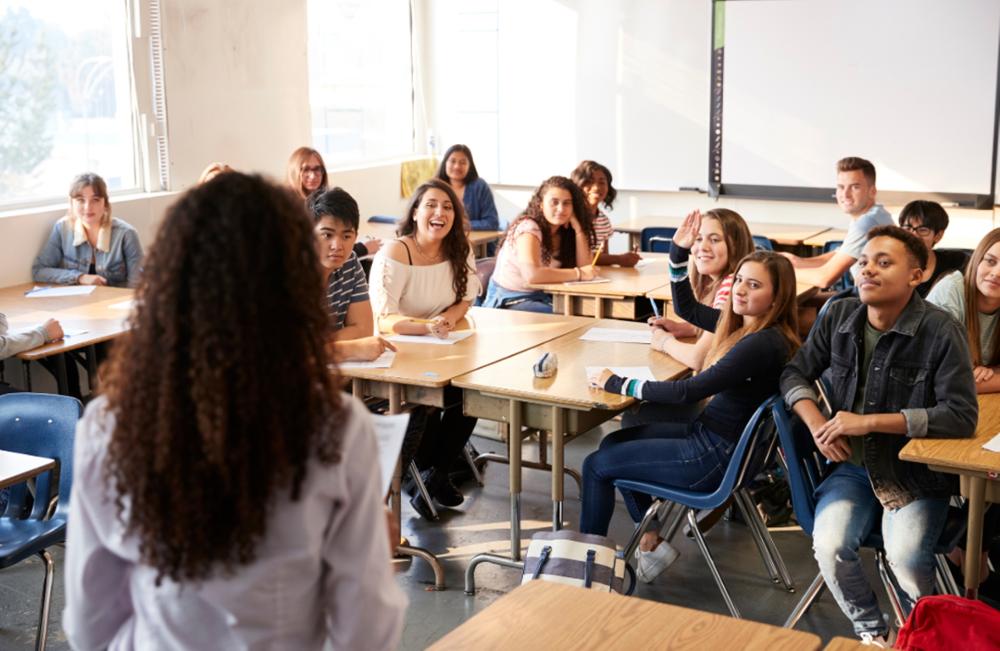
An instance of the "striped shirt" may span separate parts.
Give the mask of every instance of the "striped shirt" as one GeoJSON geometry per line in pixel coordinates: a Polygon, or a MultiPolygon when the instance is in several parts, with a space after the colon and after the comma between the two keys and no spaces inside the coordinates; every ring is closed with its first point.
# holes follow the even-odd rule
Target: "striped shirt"
{"type": "Polygon", "coordinates": [[[368,286],[363,269],[353,250],[350,256],[343,266],[330,273],[327,289],[328,308],[331,318],[331,329],[336,330],[343,328],[349,304],[360,302],[369,301],[368,286]]]}
{"type": "Polygon", "coordinates": [[[601,249],[606,241],[610,238],[614,231],[613,227],[608,216],[598,209],[593,219],[593,228],[596,240],[595,251],[601,249]]]}
{"type": "Polygon", "coordinates": [[[730,295],[734,277],[732,273],[723,278],[716,291],[712,306],[713,308],[720,309],[724,308],[730,295]]]}

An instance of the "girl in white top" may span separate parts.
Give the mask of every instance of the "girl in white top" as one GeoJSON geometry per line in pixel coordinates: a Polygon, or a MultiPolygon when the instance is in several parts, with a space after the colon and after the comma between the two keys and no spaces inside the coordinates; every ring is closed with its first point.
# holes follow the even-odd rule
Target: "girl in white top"
{"type": "Polygon", "coordinates": [[[941,277],[929,292],[926,300],[948,311],[966,327],[978,394],[1000,392],[1000,329],[996,326],[1000,318],[1000,227],[989,232],[979,244],[973,253],[964,274],[959,271],[954,271],[941,277]]]}
{"type": "MultiPolygon", "coordinates": [[[[369,290],[377,331],[383,333],[447,338],[465,316],[480,289],[473,253],[463,227],[466,220],[463,205],[449,184],[435,178],[418,187],[397,230],[398,239],[384,246],[373,259],[369,290]]],[[[441,506],[454,507],[462,503],[463,497],[447,476],[453,461],[459,457],[474,428],[476,420],[462,415],[461,394],[456,391],[445,391],[445,409],[418,408],[413,411],[405,449],[420,435],[420,448],[416,458],[418,465],[426,471],[426,484],[431,495],[441,506]]],[[[414,493],[411,503],[420,514],[430,519],[430,511],[419,494],[414,493]]],[[[403,458],[405,469],[410,459],[403,458]]]]}
{"type": "Polygon", "coordinates": [[[394,580],[372,421],[363,404],[339,391],[338,373],[330,371],[326,340],[329,323],[310,223],[298,198],[260,178],[229,171],[185,193],[169,208],[138,288],[130,331],[115,344],[101,381],[104,394],[90,402],[77,430],[66,558],[66,607],[63,624],[72,649],[389,649],[398,646],[406,600],[394,580]]]}

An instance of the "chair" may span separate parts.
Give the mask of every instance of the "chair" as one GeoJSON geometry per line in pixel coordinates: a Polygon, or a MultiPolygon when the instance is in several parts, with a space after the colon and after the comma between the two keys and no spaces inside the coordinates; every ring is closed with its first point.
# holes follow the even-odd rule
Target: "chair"
{"type": "Polygon", "coordinates": [[[756,250],[763,251],[772,251],[774,250],[772,241],[768,238],[764,236],[758,235],[752,235],[752,237],[756,250]]]}
{"type": "MultiPolygon", "coordinates": [[[[815,490],[834,466],[823,457],[815,446],[811,435],[802,423],[788,412],[782,399],[772,404],[773,417],[785,463],[794,511],[803,532],[811,537],[815,520],[815,490]]],[[[951,514],[936,548],[938,590],[943,593],[961,594],[943,556],[956,545],[964,532],[964,522],[958,514],[951,514]]],[[[894,585],[895,581],[886,559],[880,532],[874,532],[862,543],[862,547],[875,548],[879,575],[899,624],[905,619],[894,585]]],[[[825,584],[822,573],[818,574],[784,623],[784,627],[793,628],[819,595],[825,584]]]]}
{"type": "MultiPolygon", "coordinates": [[[[832,285],[832,289],[840,291],[854,286],[854,278],[849,269],[848,269],[834,285],[832,285]]],[[[831,240],[824,243],[823,249],[823,253],[828,253],[839,249],[843,242],[842,240],[831,240]]]]}
{"type": "Polygon", "coordinates": [[[632,559],[640,538],[661,506],[661,501],[673,502],[683,507],[692,533],[732,616],[737,618],[741,617],[720,574],[697,523],[696,514],[697,510],[718,508],[732,496],[748,525],[770,575],[776,583],[779,577],[790,591],[795,591],[786,568],[744,487],[765,465],[775,448],[774,428],[770,413],[772,405],[780,401],[780,396],[772,396],[759,406],[746,425],[735,448],[720,485],[711,492],[700,492],[648,482],[629,480],[618,480],[613,483],[618,489],[648,494],[656,499],[638,525],[622,553],[627,561],[632,559]]]}
{"type": "Polygon", "coordinates": [[[480,291],[476,299],[476,305],[480,305],[484,299],[486,295],[490,279],[494,271],[496,263],[496,257],[485,257],[476,260],[476,274],[480,282],[480,291]]]}
{"type": "Polygon", "coordinates": [[[391,216],[378,215],[374,215],[369,217],[367,221],[370,223],[394,224],[399,220],[395,217],[391,216]]]}
{"type": "Polygon", "coordinates": [[[57,464],[54,470],[44,473],[36,479],[33,504],[28,484],[22,483],[10,487],[7,506],[0,520],[0,569],[9,567],[34,554],[40,555],[45,565],[42,598],[36,643],[37,651],[45,647],[54,568],[54,563],[46,548],[65,541],[72,478],[73,444],[76,424],[82,411],[82,404],[74,398],[56,395],[25,393],[0,395],[0,449],[56,459],[57,464]]]}
{"type": "Polygon", "coordinates": [[[677,229],[673,227],[646,227],[641,230],[640,237],[640,250],[644,252],[669,252],[671,240],[677,229]]]}

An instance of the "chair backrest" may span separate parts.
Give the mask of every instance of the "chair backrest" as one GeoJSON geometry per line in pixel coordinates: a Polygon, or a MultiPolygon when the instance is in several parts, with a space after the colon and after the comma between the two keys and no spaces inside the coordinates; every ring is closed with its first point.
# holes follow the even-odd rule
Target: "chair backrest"
{"type": "Polygon", "coordinates": [[[480,290],[478,298],[481,299],[485,298],[489,282],[495,268],[496,262],[496,257],[487,257],[485,258],[480,258],[476,260],[476,273],[480,283],[480,290]]]}
{"type": "MultiPolygon", "coordinates": [[[[52,496],[58,495],[57,514],[68,513],[73,474],[73,444],[76,426],[82,412],[82,405],[79,400],[66,396],[32,393],[13,393],[0,396],[0,449],[56,459],[56,469],[39,476],[36,481],[36,496],[30,517],[40,519],[45,516],[52,496]],[[53,474],[58,478],[57,494],[53,489],[53,474]]],[[[11,517],[21,517],[27,496],[27,487],[24,483],[11,487],[8,504],[5,514],[11,517]]]]}
{"type": "Polygon", "coordinates": [[[373,223],[395,224],[399,220],[395,217],[391,216],[377,215],[373,215],[368,218],[368,222],[373,223]]]}
{"type": "MultiPolygon", "coordinates": [[[[838,290],[843,290],[854,286],[854,278],[849,269],[843,273],[841,277],[831,288],[838,290]]],[[[823,253],[827,253],[835,251],[843,244],[843,240],[830,240],[825,242],[823,248],[823,253]]]]}
{"type": "Polygon", "coordinates": [[[758,235],[752,235],[752,237],[756,250],[770,251],[774,250],[772,241],[768,238],[764,236],[758,235]]]}
{"type": "Polygon", "coordinates": [[[669,252],[670,242],[677,229],[673,227],[646,227],[641,230],[640,237],[640,250],[644,252],[669,252]],[[655,242],[651,244],[650,240],[655,238],[655,242]]]}
{"type": "Polygon", "coordinates": [[[803,423],[795,416],[789,412],[783,400],[778,400],[772,405],[773,417],[786,467],[794,512],[801,527],[807,535],[812,536],[816,508],[815,490],[832,468],[816,447],[811,434],[803,423]]]}

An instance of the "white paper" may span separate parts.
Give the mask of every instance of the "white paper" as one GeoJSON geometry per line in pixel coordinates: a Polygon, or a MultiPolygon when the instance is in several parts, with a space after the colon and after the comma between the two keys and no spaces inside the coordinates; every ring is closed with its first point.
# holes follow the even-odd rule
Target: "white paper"
{"type": "Polygon", "coordinates": [[[394,335],[386,338],[390,341],[397,343],[409,343],[439,345],[452,345],[469,337],[475,332],[470,329],[465,331],[454,331],[449,333],[447,338],[442,339],[430,334],[426,335],[394,335]]]}
{"type": "Polygon", "coordinates": [[[566,281],[562,284],[567,285],[588,285],[595,284],[610,283],[612,279],[608,278],[599,277],[589,280],[566,281]]]}
{"type": "Polygon", "coordinates": [[[410,415],[408,413],[395,415],[372,415],[379,454],[379,462],[383,489],[382,494],[388,493],[399,456],[410,415]]]}
{"type": "Polygon", "coordinates": [[[92,285],[88,286],[73,285],[73,286],[35,287],[24,295],[30,298],[44,298],[86,295],[92,294],[96,287],[92,285]]]}
{"type": "Polygon", "coordinates": [[[124,301],[123,301],[109,305],[109,309],[120,310],[131,310],[134,305],[134,299],[129,299],[124,301]]]}
{"type": "Polygon", "coordinates": [[[984,449],[995,452],[1000,452],[1000,434],[998,434],[989,441],[982,446],[984,449]]]}
{"type": "MultiPolygon", "coordinates": [[[[88,332],[88,330],[81,328],[74,328],[63,325],[62,327],[63,331],[63,337],[66,338],[76,337],[88,332]]],[[[19,331],[19,333],[26,333],[34,330],[43,324],[38,324],[40,325],[19,331]]]]}
{"type": "Polygon", "coordinates": [[[653,264],[658,259],[650,258],[643,258],[636,263],[635,268],[641,268],[653,264]]]}
{"type": "Polygon", "coordinates": [[[640,330],[626,329],[604,328],[596,327],[590,329],[580,337],[580,340],[587,341],[616,342],[624,343],[651,344],[652,333],[650,329],[640,330]]]}
{"type": "Polygon", "coordinates": [[[626,378],[648,381],[655,381],[655,378],[650,368],[645,366],[628,367],[616,366],[587,366],[586,373],[588,377],[599,375],[605,368],[609,369],[615,374],[621,377],[628,377],[626,378]]]}
{"type": "Polygon", "coordinates": [[[391,351],[384,351],[377,359],[370,361],[345,361],[338,364],[339,368],[344,369],[367,369],[390,368],[394,362],[395,352],[391,351]]]}

